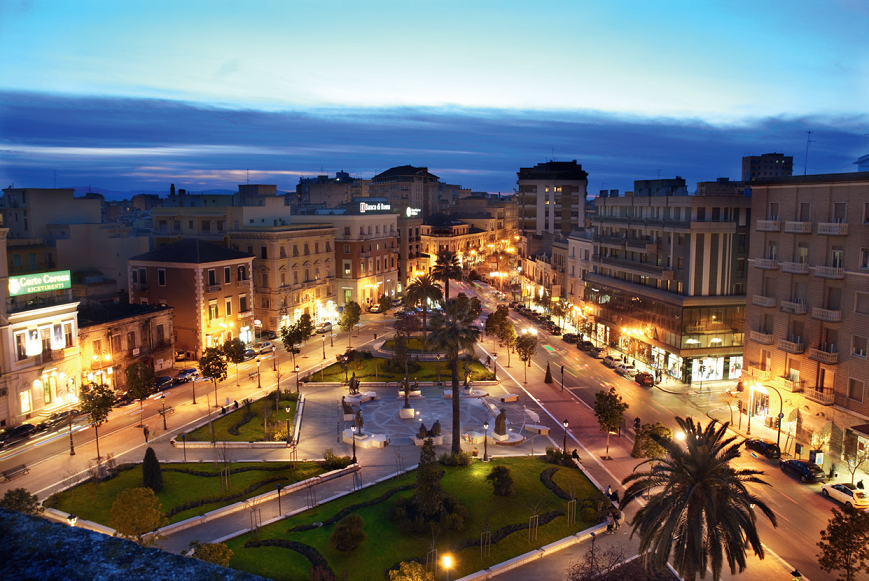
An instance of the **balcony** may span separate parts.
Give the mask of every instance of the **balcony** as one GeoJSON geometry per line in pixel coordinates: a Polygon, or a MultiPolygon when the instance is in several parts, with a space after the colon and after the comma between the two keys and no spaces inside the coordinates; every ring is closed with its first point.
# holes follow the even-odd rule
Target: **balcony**
{"type": "Polygon", "coordinates": [[[657,253],[657,243],[643,240],[631,240],[626,240],[626,248],[632,251],[644,253],[657,253]]]}
{"type": "Polygon", "coordinates": [[[828,322],[841,322],[842,311],[836,310],[831,310],[819,308],[813,308],[811,313],[812,318],[828,322]]]}
{"type": "Polygon", "coordinates": [[[371,253],[369,252],[360,252],[359,255],[360,258],[369,258],[371,257],[371,253]]]}
{"type": "Polygon", "coordinates": [[[782,262],[781,269],[783,272],[795,274],[809,274],[809,267],[808,263],[794,262],[782,262]]]}
{"type": "Polygon", "coordinates": [[[805,351],[805,344],[801,340],[795,341],[791,341],[780,339],[777,346],[781,350],[793,354],[803,354],[805,351]]]}
{"type": "Polygon", "coordinates": [[[759,381],[769,381],[770,377],[770,370],[762,370],[756,367],[750,366],[748,368],[748,373],[752,376],[759,381]]]}
{"type": "Polygon", "coordinates": [[[615,236],[594,236],[593,241],[605,247],[621,249],[625,246],[625,239],[621,237],[615,236]]]}
{"type": "Polygon", "coordinates": [[[803,391],[802,386],[800,381],[793,381],[786,377],[778,376],[773,380],[776,387],[789,392],[794,393],[799,393],[803,391]]]}
{"type": "Polygon", "coordinates": [[[825,364],[838,364],[838,352],[831,352],[835,350],[835,346],[828,346],[826,350],[810,348],[808,358],[825,364]]]}
{"type": "Polygon", "coordinates": [[[845,275],[845,268],[822,266],[817,266],[814,273],[816,277],[830,279],[843,279],[845,275]]]}
{"type": "Polygon", "coordinates": [[[848,232],[848,223],[819,223],[817,232],[819,235],[842,236],[847,236],[848,232]]]}
{"type": "Polygon", "coordinates": [[[786,233],[805,234],[810,234],[812,229],[812,222],[790,221],[785,222],[784,230],[786,233]]]}
{"type": "Polygon", "coordinates": [[[820,389],[814,388],[816,389],[808,389],[801,393],[807,398],[823,405],[833,405],[835,401],[835,394],[832,388],[824,388],[820,389]]]}
{"type": "Polygon", "coordinates": [[[779,232],[781,228],[781,220],[757,220],[756,231],[771,232],[779,232]]]}
{"type": "Polygon", "coordinates": [[[787,313],[797,315],[805,315],[807,311],[806,303],[802,302],[781,301],[781,311],[787,313]]]}
{"type": "Polygon", "coordinates": [[[757,331],[751,330],[750,333],[750,340],[761,344],[768,345],[772,345],[774,342],[774,338],[773,334],[769,334],[757,331]]]}
{"type": "Polygon", "coordinates": [[[767,297],[760,295],[753,295],[752,304],[765,308],[771,308],[775,307],[776,303],[776,299],[773,297],[767,297]]]}
{"type": "Polygon", "coordinates": [[[206,292],[220,292],[222,286],[218,285],[208,285],[206,288],[206,292]]]}
{"type": "Polygon", "coordinates": [[[250,279],[245,279],[243,280],[238,280],[237,282],[237,286],[240,287],[250,287],[250,279]]]}
{"type": "Polygon", "coordinates": [[[755,258],[754,261],[754,266],[757,268],[767,270],[776,270],[781,267],[781,263],[777,259],[759,258],[755,258]]]}
{"type": "Polygon", "coordinates": [[[649,264],[614,258],[614,257],[601,257],[601,263],[621,269],[631,273],[663,280],[673,280],[674,270],[671,268],[649,264]]]}

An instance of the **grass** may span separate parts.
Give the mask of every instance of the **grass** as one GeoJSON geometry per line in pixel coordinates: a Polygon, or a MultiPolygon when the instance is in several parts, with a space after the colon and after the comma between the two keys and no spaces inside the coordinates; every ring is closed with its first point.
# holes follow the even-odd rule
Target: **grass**
{"type": "MultiPolygon", "coordinates": [[[[357,379],[364,382],[385,381],[400,381],[404,376],[404,370],[394,371],[388,368],[389,359],[372,358],[351,363],[348,368],[347,375],[348,379],[355,371],[357,379]],[[375,375],[375,363],[378,367],[375,375]]],[[[436,381],[438,377],[438,362],[419,362],[417,370],[411,370],[410,374],[411,380],[428,381],[436,381]]],[[[345,382],[345,374],[338,363],[326,367],[322,372],[317,372],[310,375],[310,381],[345,382]]],[[[470,363],[471,381],[493,380],[493,373],[477,361],[470,363]]],[[[448,383],[450,375],[449,367],[447,361],[440,361],[441,380],[448,383]]],[[[464,362],[460,361],[459,368],[460,382],[463,382],[463,368],[464,362]]]]}
{"type": "MultiPolygon", "coordinates": [[[[434,353],[438,353],[438,351],[430,349],[427,344],[421,338],[413,337],[406,341],[409,352],[434,353]]],[[[394,350],[395,341],[394,339],[390,339],[383,344],[383,349],[390,350],[394,350]]]]}
{"type": "MultiPolygon", "coordinates": [[[[287,485],[325,473],[325,469],[314,463],[297,463],[295,468],[278,471],[255,470],[231,473],[231,489],[225,492],[221,487],[220,466],[215,470],[212,463],[161,463],[164,486],[157,496],[161,503],[163,512],[167,512],[183,504],[203,498],[240,492],[258,481],[275,476],[283,476],[282,485],[287,485]],[[219,476],[207,477],[164,470],[171,467],[188,469],[216,474],[219,476]]],[[[122,471],[116,476],[98,483],[87,482],[52,496],[57,501],[54,508],[76,515],[84,519],[109,526],[111,507],[119,493],[125,490],[142,486],[142,469],[140,464],[131,469],[122,471]]],[[[170,524],[240,501],[238,500],[213,503],[178,513],[170,518],[170,524]]],[[[275,489],[276,482],[270,482],[249,493],[248,498],[275,489]]],[[[232,469],[249,466],[261,468],[264,463],[232,463],[232,469]]]]}
{"type": "MultiPolygon", "coordinates": [[[[371,487],[266,527],[259,532],[259,539],[282,538],[314,546],[326,559],[339,579],[358,580],[383,579],[387,570],[400,561],[425,556],[430,549],[431,535],[402,534],[387,517],[398,498],[412,495],[412,490],[398,493],[386,501],[357,511],[365,521],[365,531],[368,537],[354,552],[342,553],[329,548],[328,538],[335,526],[330,525],[303,532],[287,533],[295,525],[324,521],[345,507],[377,497],[392,488],[415,482],[415,474],[411,473],[371,487]]],[[[552,466],[537,458],[506,458],[487,463],[477,462],[466,468],[446,468],[441,483],[448,494],[457,496],[471,514],[463,533],[442,533],[437,539],[437,548],[441,554],[461,540],[478,539],[487,522],[493,532],[508,525],[528,522],[533,507],[539,515],[554,510],[566,511],[566,504],[540,482],[540,472],[552,466]],[[485,477],[496,464],[511,468],[516,490],[512,497],[495,497],[485,477]]],[[[471,547],[454,554],[456,565],[451,577],[458,578],[565,537],[595,524],[579,520],[572,526],[567,526],[565,517],[558,517],[539,528],[537,541],[528,542],[528,530],[521,530],[492,545],[491,557],[481,560],[479,547],[471,547]]],[[[234,553],[230,567],[279,580],[306,579],[311,564],[294,551],[275,547],[246,549],[243,544],[253,537],[244,535],[226,542],[234,553]]],[[[572,486],[578,499],[601,496],[599,492],[578,469],[560,468],[555,479],[566,491],[572,486]]]]}
{"type": "MultiPolygon", "coordinates": [[[[269,421],[270,424],[278,424],[279,428],[286,429],[286,419],[290,419],[290,427],[292,431],[297,402],[293,400],[281,400],[278,405],[278,414],[274,413],[274,397],[266,397],[250,404],[254,416],[250,421],[239,427],[237,436],[230,433],[229,429],[243,418],[246,406],[240,405],[239,409],[222,416],[218,415],[212,417],[212,425],[214,429],[216,441],[230,441],[247,442],[264,440],[262,409],[268,405],[272,411],[269,421]],[[285,411],[288,406],[291,408],[289,414],[285,411]]],[[[211,441],[211,435],[208,423],[187,434],[187,441],[211,441]]]]}

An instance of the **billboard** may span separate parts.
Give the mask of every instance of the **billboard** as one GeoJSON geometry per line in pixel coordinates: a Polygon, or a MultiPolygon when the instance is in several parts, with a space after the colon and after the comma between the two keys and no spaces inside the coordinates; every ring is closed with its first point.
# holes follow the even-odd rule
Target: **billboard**
{"type": "Polygon", "coordinates": [[[10,297],[41,292],[67,289],[71,289],[71,275],[69,270],[61,271],[13,276],[9,276],[8,288],[10,297]]]}

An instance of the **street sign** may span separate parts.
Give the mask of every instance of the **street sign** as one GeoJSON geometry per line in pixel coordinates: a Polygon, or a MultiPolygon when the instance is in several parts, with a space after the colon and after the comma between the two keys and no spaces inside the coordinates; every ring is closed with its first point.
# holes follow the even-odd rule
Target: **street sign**
{"type": "Polygon", "coordinates": [[[779,419],[783,419],[784,418],[784,414],[783,413],[779,413],[778,416],[779,419]]]}

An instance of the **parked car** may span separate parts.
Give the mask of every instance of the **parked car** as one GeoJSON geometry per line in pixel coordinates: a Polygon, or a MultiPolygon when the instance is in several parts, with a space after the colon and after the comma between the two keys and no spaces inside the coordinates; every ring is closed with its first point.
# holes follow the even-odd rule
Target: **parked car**
{"type": "Polygon", "coordinates": [[[856,485],[849,483],[839,483],[835,484],[823,484],[821,488],[821,493],[826,497],[831,498],[843,504],[857,508],[869,508],[869,496],[862,490],[858,489],[856,485]]]}
{"type": "Polygon", "coordinates": [[[653,375],[643,372],[641,372],[634,375],[634,379],[639,385],[644,386],[651,386],[655,384],[655,379],[653,375]]]}
{"type": "Polygon", "coordinates": [[[267,330],[260,332],[258,336],[259,338],[264,339],[273,340],[277,338],[277,335],[275,331],[271,330],[267,330]]]}
{"type": "Polygon", "coordinates": [[[602,359],[608,356],[608,351],[603,347],[594,347],[587,352],[592,356],[596,358],[602,359]]]}
{"type": "Polygon", "coordinates": [[[175,360],[178,361],[182,361],[186,359],[187,359],[188,355],[186,351],[180,350],[176,350],[175,353],[175,360]]]}
{"type": "Polygon", "coordinates": [[[331,322],[326,321],[320,324],[316,329],[316,333],[321,334],[328,333],[332,331],[333,326],[331,322]]]}
{"type": "Polygon", "coordinates": [[[155,391],[161,391],[170,387],[176,384],[173,377],[167,376],[159,376],[155,377],[153,386],[155,391]]]}
{"type": "Polygon", "coordinates": [[[177,384],[185,383],[189,381],[194,380],[199,377],[199,373],[198,369],[194,368],[188,368],[182,370],[174,376],[173,381],[176,385],[177,384]]]}
{"type": "Polygon", "coordinates": [[[578,337],[576,334],[568,333],[567,333],[562,336],[562,340],[566,343],[571,344],[577,343],[578,341],[578,337]]]}
{"type": "Polygon", "coordinates": [[[12,445],[16,443],[30,438],[36,433],[37,429],[33,424],[28,423],[24,423],[20,425],[9,429],[0,437],[0,448],[4,448],[12,445]]]}
{"type": "Polygon", "coordinates": [[[254,344],[252,348],[255,351],[260,354],[273,352],[275,350],[275,346],[270,342],[267,341],[254,344]]]}
{"type": "Polygon", "coordinates": [[[609,355],[608,355],[603,358],[603,364],[608,367],[613,368],[618,364],[618,360],[613,357],[609,355]]]}
{"type": "Polygon", "coordinates": [[[36,430],[41,431],[48,430],[56,427],[66,425],[70,420],[70,418],[75,418],[82,413],[77,409],[72,409],[64,411],[52,413],[43,421],[36,425],[36,430]]]}
{"type": "Polygon", "coordinates": [[[744,444],[746,449],[752,450],[761,454],[770,459],[777,459],[781,457],[781,452],[778,445],[770,440],[759,438],[750,438],[745,440],[744,444]]]}
{"type": "Polygon", "coordinates": [[[381,309],[379,305],[375,304],[376,305],[371,306],[369,310],[369,312],[374,313],[380,313],[381,311],[381,309]]]}
{"type": "Polygon", "coordinates": [[[556,325],[552,325],[547,327],[547,328],[550,332],[552,335],[557,336],[561,335],[561,328],[556,325]]]}
{"type": "Polygon", "coordinates": [[[584,340],[586,341],[579,341],[577,344],[577,348],[583,351],[590,351],[594,348],[594,344],[590,341],[584,340]]]}
{"type": "Polygon", "coordinates": [[[821,467],[807,460],[790,459],[780,462],[780,469],[784,472],[795,478],[799,478],[803,483],[826,482],[827,476],[821,467]]]}
{"type": "Polygon", "coordinates": [[[394,298],[392,303],[393,307],[398,307],[403,305],[403,298],[394,298]]]}
{"type": "Polygon", "coordinates": [[[639,372],[633,365],[623,363],[615,367],[615,371],[620,375],[631,378],[639,372]]]}
{"type": "Polygon", "coordinates": [[[253,349],[246,349],[244,353],[244,361],[248,361],[255,358],[257,354],[253,349]]]}
{"type": "Polygon", "coordinates": [[[516,301],[512,301],[508,303],[508,307],[516,309],[518,305],[516,301]]]}

